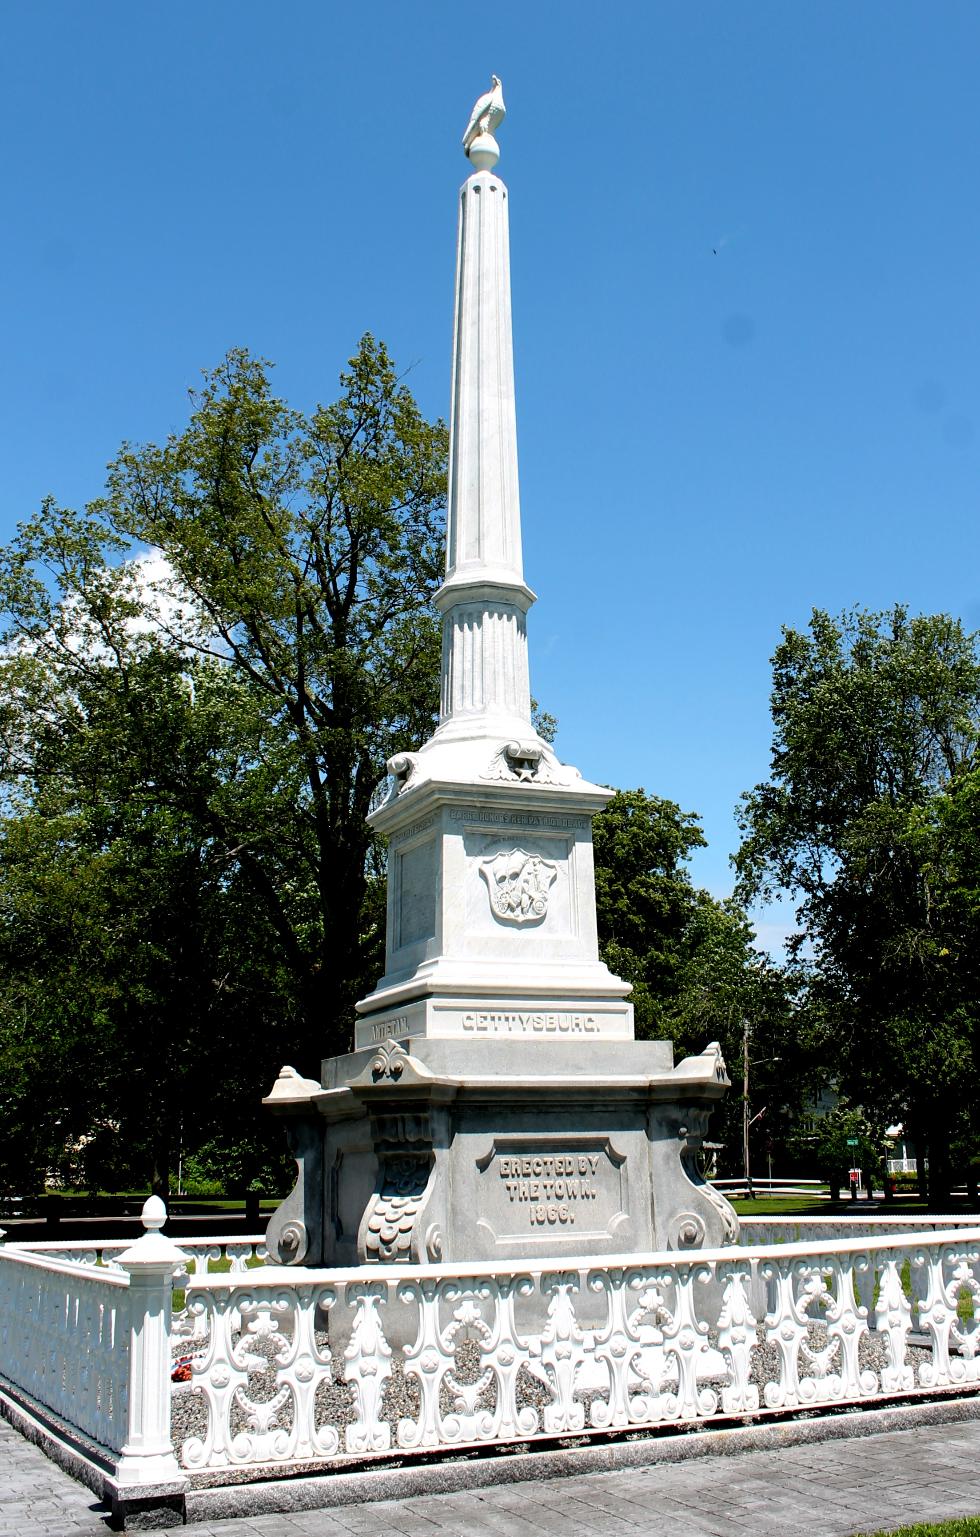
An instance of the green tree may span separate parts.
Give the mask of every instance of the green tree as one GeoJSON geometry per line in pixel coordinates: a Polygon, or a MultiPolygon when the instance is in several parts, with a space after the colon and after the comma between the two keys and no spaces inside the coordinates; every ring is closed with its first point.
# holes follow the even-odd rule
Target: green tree
{"type": "Polygon", "coordinates": [[[366,336],[343,376],[339,401],[303,416],[272,395],[267,365],[235,350],[194,395],[190,424],[160,447],[124,448],[110,470],[107,495],[78,515],[50,504],[22,529],[0,565],[0,593],[9,617],[8,645],[50,663],[52,681],[34,678],[31,693],[7,692],[8,783],[31,746],[44,711],[70,715],[85,676],[113,669],[125,694],[140,633],[152,629],[158,648],[178,658],[193,687],[213,677],[190,667],[195,657],[232,680],[222,697],[222,763],[184,778],[164,754],[154,766],[153,792],[191,817],[264,908],[299,1001],[296,1065],[314,1073],[321,1056],[349,1045],[352,1003],[379,975],[382,934],[375,891],[370,888],[371,835],[364,821],[389,756],[428,735],[437,705],[439,633],[429,600],[440,578],[446,430],[425,421],[382,346],[366,336]],[[126,555],[143,544],[162,552],[167,564],[150,594],[126,555]]]}
{"type": "Polygon", "coordinates": [[[682,968],[688,955],[695,915],[705,896],[694,887],[686,866],[694,849],[706,845],[697,816],[641,789],[617,792],[593,822],[593,838],[597,919],[601,955],[612,972],[631,984],[637,1034],[644,1038],[674,1036],[675,1010],[682,968]]]}
{"type": "MultiPolygon", "coordinates": [[[[193,695],[174,657],[148,647],[125,668],[125,690],[115,669],[93,667],[72,693],[73,712],[37,724],[33,758],[0,827],[0,1067],[9,1098],[0,1177],[13,1187],[31,1183],[43,1169],[69,1165],[76,1178],[90,1185],[121,1179],[165,1189],[179,1146],[246,1120],[255,1129],[259,1093],[275,1071],[297,1015],[267,921],[207,828],[157,784],[156,764],[165,761],[170,780],[216,779],[223,755],[219,735],[226,716],[207,696],[205,669],[196,668],[199,687],[193,695]]],[[[43,665],[24,655],[8,669],[26,683],[43,665]]],[[[258,1156],[270,1139],[257,1136],[258,1156]]]]}
{"type": "Polygon", "coordinates": [[[850,1170],[855,1167],[863,1171],[867,1180],[883,1182],[885,1171],[882,1135],[882,1128],[870,1125],[861,1111],[841,1102],[825,1113],[813,1116],[800,1137],[801,1148],[819,1178],[829,1185],[833,1193],[849,1188],[850,1170]]]}
{"type": "Polygon", "coordinates": [[[745,1129],[748,1122],[749,1170],[759,1176],[771,1162],[779,1175],[791,1173],[799,1161],[795,1142],[808,1102],[821,1083],[822,1019],[810,1008],[796,968],[776,963],[756,949],[754,929],[737,899],[715,902],[704,894],[691,932],[688,955],[680,974],[676,1006],[677,1036],[689,1051],[711,1038],[721,1043],[733,1085],[714,1116],[713,1135],[722,1145],[721,1164],[729,1173],[743,1173],[745,1129]]]}
{"type": "Polygon", "coordinates": [[[800,929],[792,948],[809,963],[811,999],[824,1014],[833,1046],[832,1067],[847,1095],[875,1123],[900,1119],[928,1157],[935,1194],[946,1189],[951,1132],[969,1115],[976,1026],[976,970],[963,951],[971,933],[969,851],[975,830],[970,803],[980,723],[980,664],[976,640],[948,615],[912,618],[900,607],[884,615],[856,610],[837,619],[815,610],[807,633],[786,630],[774,657],[772,778],[742,798],[743,841],[737,857],[741,897],[768,899],[783,890],[797,897],[800,929]]]}
{"type": "Polygon", "coordinates": [[[429,734],[437,704],[439,637],[429,598],[440,577],[446,430],[425,422],[382,347],[366,336],[344,376],[339,401],[303,417],[272,395],[267,366],[235,351],[194,396],[190,424],[161,447],[124,448],[110,471],[107,495],[79,513],[47,503],[0,555],[0,601],[6,620],[0,671],[0,1053],[9,1112],[24,1130],[29,1156],[13,1182],[56,1161],[66,1139],[77,1146],[101,1126],[111,1127],[165,1187],[178,1142],[207,1141],[258,1100],[282,1060],[315,1074],[322,1056],[349,1046],[352,1003],[383,970],[383,857],[364,821],[389,756],[429,734]]]}
{"type": "Polygon", "coordinates": [[[754,932],[737,902],[719,902],[694,884],[686,867],[692,852],[705,843],[697,816],[641,789],[617,793],[594,821],[597,914],[601,953],[612,971],[631,983],[637,1033],[642,1038],[670,1038],[678,1056],[702,1050],[711,1039],[720,1042],[734,1083],[716,1115],[714,1135],[724,1143],[726,1167],[741,1168],[743,1047],[746,1028],[750,1036],[750,1112],[759,1118],[752,1145],[784,1151],[813,1076],[811,1034],[798,1020],[794,985],[783,969],[766,961],[754,947],[754,932]]]}

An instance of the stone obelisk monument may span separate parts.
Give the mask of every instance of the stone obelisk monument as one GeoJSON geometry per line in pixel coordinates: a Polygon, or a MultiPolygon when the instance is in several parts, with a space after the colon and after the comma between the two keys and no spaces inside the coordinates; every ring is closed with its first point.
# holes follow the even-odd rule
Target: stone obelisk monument
{"type": "Polygon", "coordinates": [[[598,956],[590,818],[613,794],[562,765],[531,725],[526,615],[535,598],[523,576],[511,316],[507,187],[493,172],[499,153],[495,138],[480,125],[504,116],[499,81],[491,93],[478,103],[466,146],[473,170],[460,192],[445,580],[435,597],[443,628],[440,726],[419,751],[392,760],[392,793],[371,821],[390,841],[386,975],[358,1008],[357,1045],[424,1037],[521,1041],[544,1039],[633,1039],[629,987],[611,975],[598,956]]]}
{"type": "Polygon", "coordinates": [[[445,581],[434,597],[443,625],[441,720],[426,744],[391,761],[388,796],[371,817],[389,845],[386,969],[375,990],[359,1004],[354,1053],[324,1062],[320,1085],[284,1070],[267,1103],[288,1120],[300,1178],[269,1227],[269,1251],[285,1261],[334,1264],[519,1258],[527,1253],[594,1254],[731,1242],[738,1232],[733,1210],[700,1179],[694,1161],[710,1112],[729,1082],[717,1046],[674,1067],[670,1042],[635,1042],[629,990],[598,958],[591,819],[613,794],[562,763],[531,723],[526,616],[534,598],[523,574],[510,299],[508,191],[495,172],[500,150],[493,134],[505,115],[500,81],[491,90],[476,103],[463,144],[473,170],[460,190],[445,581]]]}

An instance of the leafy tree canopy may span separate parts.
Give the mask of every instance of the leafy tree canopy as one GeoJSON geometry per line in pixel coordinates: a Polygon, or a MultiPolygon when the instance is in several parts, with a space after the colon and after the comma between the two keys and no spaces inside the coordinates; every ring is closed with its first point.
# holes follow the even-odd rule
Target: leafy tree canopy
{"type": "Polygon", "coordinates": [[[343,376],[340,400],[303,417],[272,395],[268,367],[241,351],[232,352],[195,395],[190,423],[161,447],[124,448],[110,469],[107,495],[80,514],[48,504],[21,531],[0,562],[0,599],[8,616],[8,687],[1,721],[7,783],[29,794],[43,761],[43,740],[57,752],[63,733],[88,724],[88,690],[114,689],[134,709],[134,667],[175,665],[221,722],[214,745],[223,760],[188,780],[165,748],[151,766],[154,794],[193,815],[247,879],[273,925],[299,992],[308,1032],[299,1053],[310,1068],[317,1053],[345,1045],[349,1008],[367,970],[377,967],[378,932],[360,929],[370,837],[364,820],[389,756],[428,734],[437,704],[439,635],[429,599],[440,578],[446,429],[425,422],[382,346],[366,336],[343,376]],[[148,582],[146,564],[121,560],[136,544],[163,552],[162,574],[148,582]]]}
{"type": "Polygon", "coordinates": [[[755,1145],[783,1146],[814,1077],[813,1032],[798,1013],[794,980],[755,950],[753,932],[742,908],[735,901],[719,902],[693,883],[686,865],[692,852],[705,844],[698,818],[670,801],[636,790],[617,793],[594,821],[597,913],[601,953],[611,970],[632,984],[637,1035],[644,1039],[671,1038],[677,1055],[700,1052],[711,1039],[720,1042],[734,1084],[717,1114],[714,1135],[725,1144],[725,1166],[740,1168],[743,1046],[746,1028],[750,1037],[750,1092],[754,1109],[766,1119],[753,1138],[755,1145]]]}
{"type": "Polygon", "coordinates": [[[158,1179],[165,1184],[179,1131],[212,1084],[245,1073],[251,1103],[284,1059],[313,1074],[322,1056],[348,1047],[351,1003],[380,975],[383,946],[383,863],[364,820],[389,756],[429,734],[438,700],[439,635],[429,599],[439,580],[447,439],[443,425],[426,423],[382,346],[366,336],[342,378],[340,399],[303,416],[273,396],[268,366],[237,350],[203,380],[186,427],[161,446],[124,447],[110,469],[106,495],[79,513],[47,502],[0,555],[0,605],[6,618],[0,667],[0,955],[0,1057],[35,1135],[34,1166],[54,1137],[50,1116],[35,1115],[46,1093],[63,1131],[91,1130],[96,1111],[120,1126],[124,1103],[147,1134],[158,1179]]]}
{"type": "Polygon", "coordinates": [[[773,737],[771,778],[742,798],[742,844],[737,857],[741,897],[768,899],[783,889],[797,897],[801,930],[793,949],[811,968],[811,996],[824,1015],[839,1081],[875,1124],[898,1119],[929,1153],[938,1190],[952,1128],[971,1112],[977,1009],[977,751],[980,726],[980,658],[976,639],[949,616],[911,617],[899,606],[886,614],[857,610],[835,619],[816,610],[806,633],[787,629],[773,659],[773,737]]]}

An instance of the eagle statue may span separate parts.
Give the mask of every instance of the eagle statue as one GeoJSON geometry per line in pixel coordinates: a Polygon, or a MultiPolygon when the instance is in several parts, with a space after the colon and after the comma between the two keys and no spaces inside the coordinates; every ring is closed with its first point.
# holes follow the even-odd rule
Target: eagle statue
{"type": "Polygon", "coordinates": [[[470,148],[477,137],[484,134],[493,135],[496,129],[504,119],[506,112],[500,79],[495,75],[491,75],[491,89],[476,100],[463,140],[464,152],[469,156],[470,148]]]}

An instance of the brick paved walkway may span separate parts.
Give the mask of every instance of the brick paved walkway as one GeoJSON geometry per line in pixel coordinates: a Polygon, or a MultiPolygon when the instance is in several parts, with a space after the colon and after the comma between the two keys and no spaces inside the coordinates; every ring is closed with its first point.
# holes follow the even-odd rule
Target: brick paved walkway
{"type": "MultiPolygon", "coordinates": [[[[426,1496],[292,1515],[274,1515],[194,1524],[184,1529],[190,1537],[551,1537],[749,1537],[749,1533],[783,1537],[846,1537],[906,1523],[980,1513],[980,1423],[968,1422],[885,1433],[863,1438],[539,1482],[489,1488],[480,1492],[426,1496]]],[[[107,1532],[95,1498],[0,1420],[0,1537],[70,1537],[107,1532]]]]}
{"type": "Polygon", "coordinates": [[[92,1492],[65,1474],[38,1449],[27,1441],[4,1420],[0,1418],[0,1534],[4,1537],[73,1537],[77,1534],[107,1533],[100,1506],[92,1492]]]}

